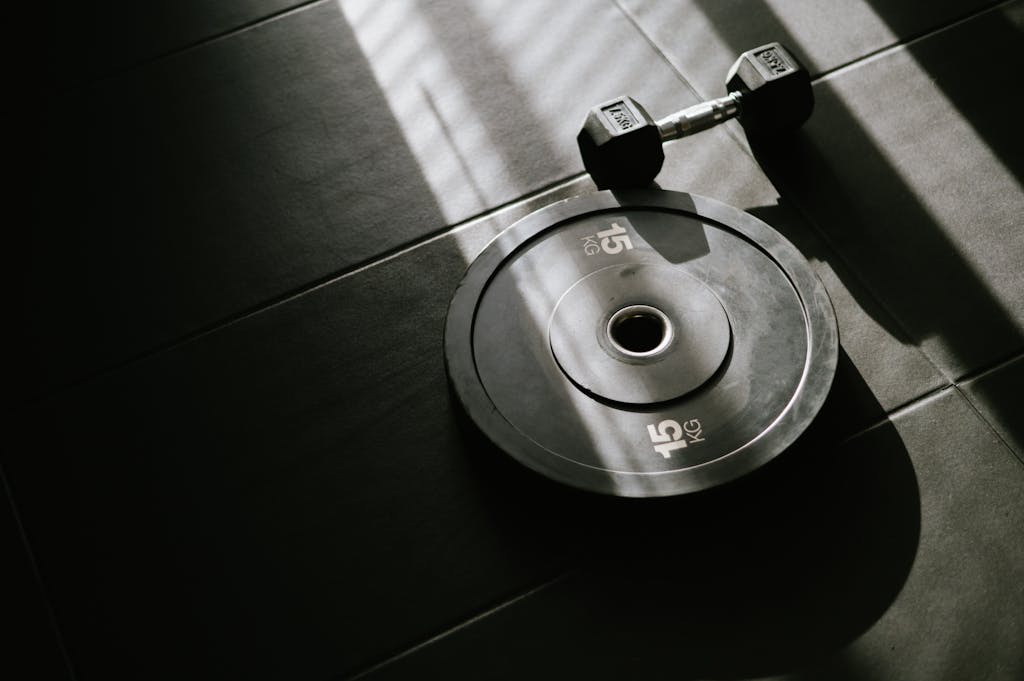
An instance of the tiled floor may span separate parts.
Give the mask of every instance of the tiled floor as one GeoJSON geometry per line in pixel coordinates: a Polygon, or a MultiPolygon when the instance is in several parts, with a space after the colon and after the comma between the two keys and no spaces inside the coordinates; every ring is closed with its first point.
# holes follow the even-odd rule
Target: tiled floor
{"type": "Polygon", "coordinates": [[[13,643],[37,674],[18,678],[541,678],[1018,679],[1024,676],[1024,380],[1024,202],[1019,78],[1024,2],[639,2],[371,2],[166,3],[146,15],[123,2],[106,11],[53,11],[42,159],[24,289],[26,347],[16,369],[15,435],[2,460],[7,489],[0,539],[11,557],[9,617],[24,634],[13,643]],[[440,336],[447,303],[468,262],[496,232],[536,207],[593,189],[575,153],[575,131],[589,105],[630,92],[657,116],[721,91],[723,74],[738,52],[774,38],[789,44],[815,72],[816,112],[797,137],[751,149],[736,123],[669,145],[660,187],[712,196],[761,216],[803,250],[831,293],[843,348],[835,387],[819,420],[794,451],[745,481],[699,496],[629,505],[572,492],[527,474],[492,451],[462,422],[446,387],[440,336]]]}

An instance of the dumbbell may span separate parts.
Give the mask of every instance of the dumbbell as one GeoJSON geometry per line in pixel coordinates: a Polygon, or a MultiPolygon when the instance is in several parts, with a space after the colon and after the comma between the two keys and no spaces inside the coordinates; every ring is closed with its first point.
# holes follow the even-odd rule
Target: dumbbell
{"type": "Polygon", "coordinates": [[[796,130],[811,114],[814,102],[809,73],[790,52],[775,41],[743,53],[729,70],[726,79],[727,96],[694,105],[656,122],[633,98],[624,96],[599,105],[590,111],[577,138],[585,168],[599,189],[642,187],[651,183],[660,171],[664,160],[663,143],[702,131],[732,118],[738,118],[750,139],[796,130]]]}

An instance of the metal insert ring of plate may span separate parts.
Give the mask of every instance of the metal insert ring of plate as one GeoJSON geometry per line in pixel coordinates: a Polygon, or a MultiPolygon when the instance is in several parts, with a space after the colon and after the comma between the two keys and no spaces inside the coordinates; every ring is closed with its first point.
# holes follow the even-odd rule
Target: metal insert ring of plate
{"type": "Polygon", "coordinates": [[[464,410],[493,444],[524,465],[562,483],[598,493],[634,497],[670,496],[714,487],[756,469],[787,449],[814,419],[830,389],[838,358],[838,331],[828,293],[797,249],[768,225],[749,214],[706,197],[659,190],[598,192],[561,201],[527,216],[497,236],[471,264],[452,299],[446,320],[444,346],[449,380],[464,410]]]}

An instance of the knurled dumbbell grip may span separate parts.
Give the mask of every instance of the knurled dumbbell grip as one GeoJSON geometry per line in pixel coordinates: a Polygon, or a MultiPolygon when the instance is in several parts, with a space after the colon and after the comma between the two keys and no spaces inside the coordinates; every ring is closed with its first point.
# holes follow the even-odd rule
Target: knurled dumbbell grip
{"type": "Polygon", "coordinates": [[[696,104],[662,119],[657,122],[662,142],[676,139],[699,132],[714,126],[724,121],[738,116],[741,112],[740,106],[741,94],[737,92],[732,92],[724,97],[696,104]]]}

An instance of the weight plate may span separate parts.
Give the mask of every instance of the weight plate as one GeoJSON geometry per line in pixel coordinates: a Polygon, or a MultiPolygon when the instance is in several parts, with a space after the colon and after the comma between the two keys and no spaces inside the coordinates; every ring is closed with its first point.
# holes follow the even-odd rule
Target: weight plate
{"type": "Polygon", "coordinates": [[[641,190],[597,193],[561,201],[529,215],[498,235],[471,265],[450,303],[445,330],[445,355],[450,381],[465,411],[491,441],[521,463],[555,480],[591,491],[630,497],[666,496],[706,489],[751,471],[785,450],[813,420],[829,391],[837,362],[838,334],[830,299],[807,262],[791,243],[755,217],[711,199],[678,192],[641,190]]]}

